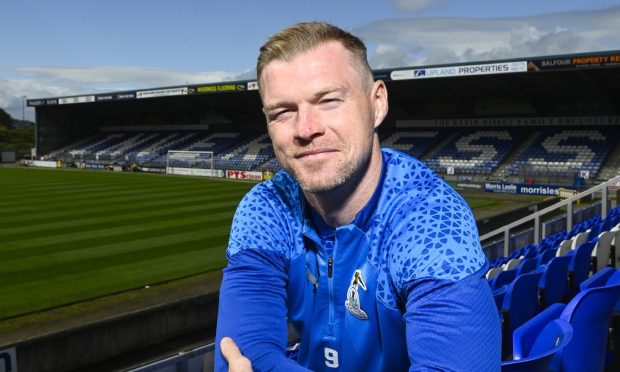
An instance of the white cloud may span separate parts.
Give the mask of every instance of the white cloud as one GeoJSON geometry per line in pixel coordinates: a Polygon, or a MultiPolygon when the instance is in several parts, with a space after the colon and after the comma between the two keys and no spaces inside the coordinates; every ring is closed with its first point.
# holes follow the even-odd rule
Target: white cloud
{"type": "Polygon", "coordinates": [[[188,84],[218,81],[230,79],[234,73],[220,71],[216,72],[191,72],[173,71],[151,68],[121,67],[94,67],[90,68],[80,67],[19,67],[12,69],[13,72],[25,77],[49,82],[60,83],[66,86],[76,87],[93,86],[100,87],[104,84],[119,85],[134,88],[188,84]]]}
{"type": "Polygon", "coordinates": [[[397,67],[396,50],[386,53],[380,49],[380,45],[391,45],[400,49],[405,55],[405,64],[399,66],[460,62],[581,52],[588,52],[617,49],[620,44],[620,36],[615,25],[620,17],[620,5],[598,10],[558,13],[521,17],[491,18],[423,17],[394,19],[378,21],[352,31],[360,36],[370,45],[375,46],[374,53],[370,57],[373,67],[397,67]]]}
{"type": "Polygon", "coordinates": [[[369,62],[373,67],[378,69],[391,67],[398,66],[403,66],[406,62],[407,53],[403,50],[397,46],[390,44],[379,44],[374,50],[373,56],[369,58],[369,62]]]}
{"type": "Polygon", "coordinates": [[[34,110],[31,108],[23,107],[23,95],[29,98],[40,97],[48,97],[72,94],[68,89],[55,86],[42,84],[29,80],[18,80],[0,79],[0,106],[8,112],[13,117],[21,120],[25,110],[25,118],[29,120],[34,120],[34,110]]]}

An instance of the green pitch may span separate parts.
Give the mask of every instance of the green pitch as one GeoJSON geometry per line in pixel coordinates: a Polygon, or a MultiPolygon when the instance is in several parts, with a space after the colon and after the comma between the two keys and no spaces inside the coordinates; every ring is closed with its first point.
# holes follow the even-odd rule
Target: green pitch
{"type": "Polygon", "coordinates": [[[188,276],[220,268],[225,265],[225,251],[233,213],[242,196],[252,187],[251,183],[165,175],[116,173],[100,171],[68,170],[54,170],[0,167],[0,319],[188,276]]]}

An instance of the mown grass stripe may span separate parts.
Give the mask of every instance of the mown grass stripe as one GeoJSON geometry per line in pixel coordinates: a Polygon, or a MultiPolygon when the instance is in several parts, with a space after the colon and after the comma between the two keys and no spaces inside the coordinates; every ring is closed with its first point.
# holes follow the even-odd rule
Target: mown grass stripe
{"type": "Polygon", "coordinates": [[[51,204],[40,204],[28,207],[26,212],[21,208],[12,208],[11,211],[17,211],[17,213],[5,216],[0,218],[0,226],[15,226],[15,224],[32,223],[42,219],[44,224],[49,221],[48,217],[52,218],[57,217],[63,217],[69,214],[92,214],[91,210],[104,213],[119,207],[125,211],[129,211],[135,208],[153,207],[165,207],[176,204],[191,203],[196,204],[203,203],[207,204],[214,200],[219,199],[239,201],[243,193],[226,193],[221,194],[217,193],[207,194],[171,196],[165,198],[143,199],[129,203],[125,200],[112,199],[110,200],[99,198],[80,204],[69,203],[66,201],[61,201],[51,204]],[[42,212],[35,214],[31,213],[33,210],[42,212]]]}
{"type": "Polygon", "coordinates": [[[152,258],[157,256],[172,255],[193,250],[204,250],[207,244],[221,241],[220,237],[227,236],[226,232],[219,229],[206,229],[206,230],[167,235],[127,241],[120,243],[103,245],[96,248],[86,249],[47,255],[46,257],[34,257],[29,260],[22,260],[13,263],[7,262],[8,268],[0,271],[0,281],[5,285],[16,284],[23,281],[36,280],[74,272],[86,271],[111,265],[117,262],[137,262],[146,257],[152,258]],[[201,241],[206,244],[202,246],[198,244],[184,244],[182,243],[201,241]],[[174,250],[167,248],[172,245],[176,246],[174,250]]]}
{"type": "MultiPolygon", "coordinates": [[[[149,219],[163,217],[170,218],[178,216],[182,218],[184,214],[195,212],[212,213],[218,211],[229,211],[237,205],[237,201],[226,201],[214,203],[191,205],[166,209],[145,210],[140,208],[138,212],[119,214],[108,214],[104,216],[92,217],[88,214],[74,215],[74,219],[66,218],[59,221],[42,224],[23,224],[17,227],[0,228],[0,234],[3,238],[3,242],[19,239],[22,235],[23,239],[31,237],[23,235],[39,232],[62,231],[68,228],[82,228],[93,225],[99,228],[105,227],[107,223],[114,222],[113,226],[121,225],[128,222],[137,221],[145,222],[149,219]]],[[[0,242],[0,251],[2,251],[2,245],[0,242]]]]}
{"type": "MultiPolygon", "coordinates": [[[[76,202],[84,200],[88,201],[93,199],[100,200],[106,199],[111,200],[122,201],[136,199],[141,199],[149,197],[156,198],[176,197],[186,195],[196,195],[199,189],[180,190],[176,190],[172,188],[168,189],[150,190],[130,190],[119,188],[106,188],[99,192],[92,192],[89,190],[79,190],[80,194],[76,191],[64,192],[63,195],[40,194],[40,197],[31,196],[24,194],[27,199],[33,203],[53,204],[67,201],[76,202]]],[[[200,190],[200,192],[209,195],[210,191],[200,190]]],[[[220,192],[218,190],[214,192],[220,192]]]]}
{"type": "MultiPolygon", "coordinates": [[[[0,288],[0,296],[4,301],[0,302],[0,319],[6,318],[80,301],[86,298],[98,297],[135,288],[140,288],[147,284],[155,284],[196,274],[209,271],[221,267],[225,264],[224,256],[217,258],[210,256],[208,251],[194,251],[174,256],[152,259],[146,259],[140,262],[124,263],[91,271],[59,276],[37,281],[26,282],[9,288],[5,287],[0,288]]],[[[213,247],[217,251],[223,251],[224,247],[213,247]]]]}
{"type": "Polygon", "coordinates": [[[173,228],[178,228],[183,226],[209,223],[220,220],[229,224],[232,216],[232,212],[228,212],[206,215],[199,217],[192,216],[187,218],[171,220],[164,220],[153,223],[140,223],[125,225],[117,227],[83,231],[79,230],[75,231],[68,230],[66,233],[54,236],[50,236],[38,237],[5,243],[3,254],[7,254],[11,251],[42,247],[61,244],[66,244],[71,242],[86,241],[96,239],[109,239],[118,236],[126,236],[156,229],[173,228]]]}
{"type": "Polygon", "coordinates": [[[4,318],[133,288],[144,283],[160,282],[221,268],[225,262],[225,249],[233,213],[240,199],[254,184],[199,178],[77,170],[51,170],[1,167],[0,173],[0,260],[3,264],[0,268],[0,318],[4,318]]]}

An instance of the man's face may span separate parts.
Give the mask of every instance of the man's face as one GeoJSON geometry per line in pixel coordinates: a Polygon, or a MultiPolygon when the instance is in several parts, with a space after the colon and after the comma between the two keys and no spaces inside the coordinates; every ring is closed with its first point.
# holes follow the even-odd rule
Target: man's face
{"type": "Polygon", "coordinates": [[[269,132],[276,156],[282,166],[297,179],[304,191],[314,193],[328,191],[344,184],[357,172],[363,172],[367,166],[373,145],[374,128],[379,125],[383,114],[378,123],[375,114],[376,107],[374,98],[377,82],[371,92],[364,83],[366,78],[352,62],[352,56],[339,42],[328,42],[288,61],[273,60],[263,70],[261,78],[261,92],[269,132]]]}

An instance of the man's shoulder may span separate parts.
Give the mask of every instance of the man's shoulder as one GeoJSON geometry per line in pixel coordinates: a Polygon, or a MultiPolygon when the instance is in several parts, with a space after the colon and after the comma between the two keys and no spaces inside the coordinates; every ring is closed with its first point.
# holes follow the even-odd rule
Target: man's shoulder
{"type": "Polygon", "coordinates": [[[245,195],[238,207],[252,207],[255,209],[267,203],[272,206],[280,204],[292,208],[301,202],[301,195],[298,183],[287,173],[282,169],[270,179],[257,184],[245,195]]]}
{"type": "Polygon", "coordinates": [[[255,185],[244,197],[239,204],[233,218],[227,254],[232,255],[249,248],[261,249],[290,255],[291,241],[291,234],[300,229],[303,204],[300,198],[301,194],[298,185],[289,175],[281,170],[271,179],[255,185]]]}
{"type": "Polygon", "coordinates": [[[384,180],[382,186],[382,197],[384,206],[391,209],[398,208],[402,204],[408,204],[412,201],[418,202],[427,198],[431,195],[434,190],[445,188],[447,186],[440,177],[427,166],[419,160],[409,155],[393,149],[383,147],[382,152],[384,158],[385,170],[384,180]]]}
{"type": "Polygon", "coordinates": [[[392,274],[398,282],[424,277],[440,279],[458,280],[478,270],[485,262],[479,242],[477,226],[470,208],[459,194],[430,169],[414,158],[393,150],[383,151],[388,165],[384,187],[384,198],[383,209],[389,220],[390,262],[392,274]]]}

